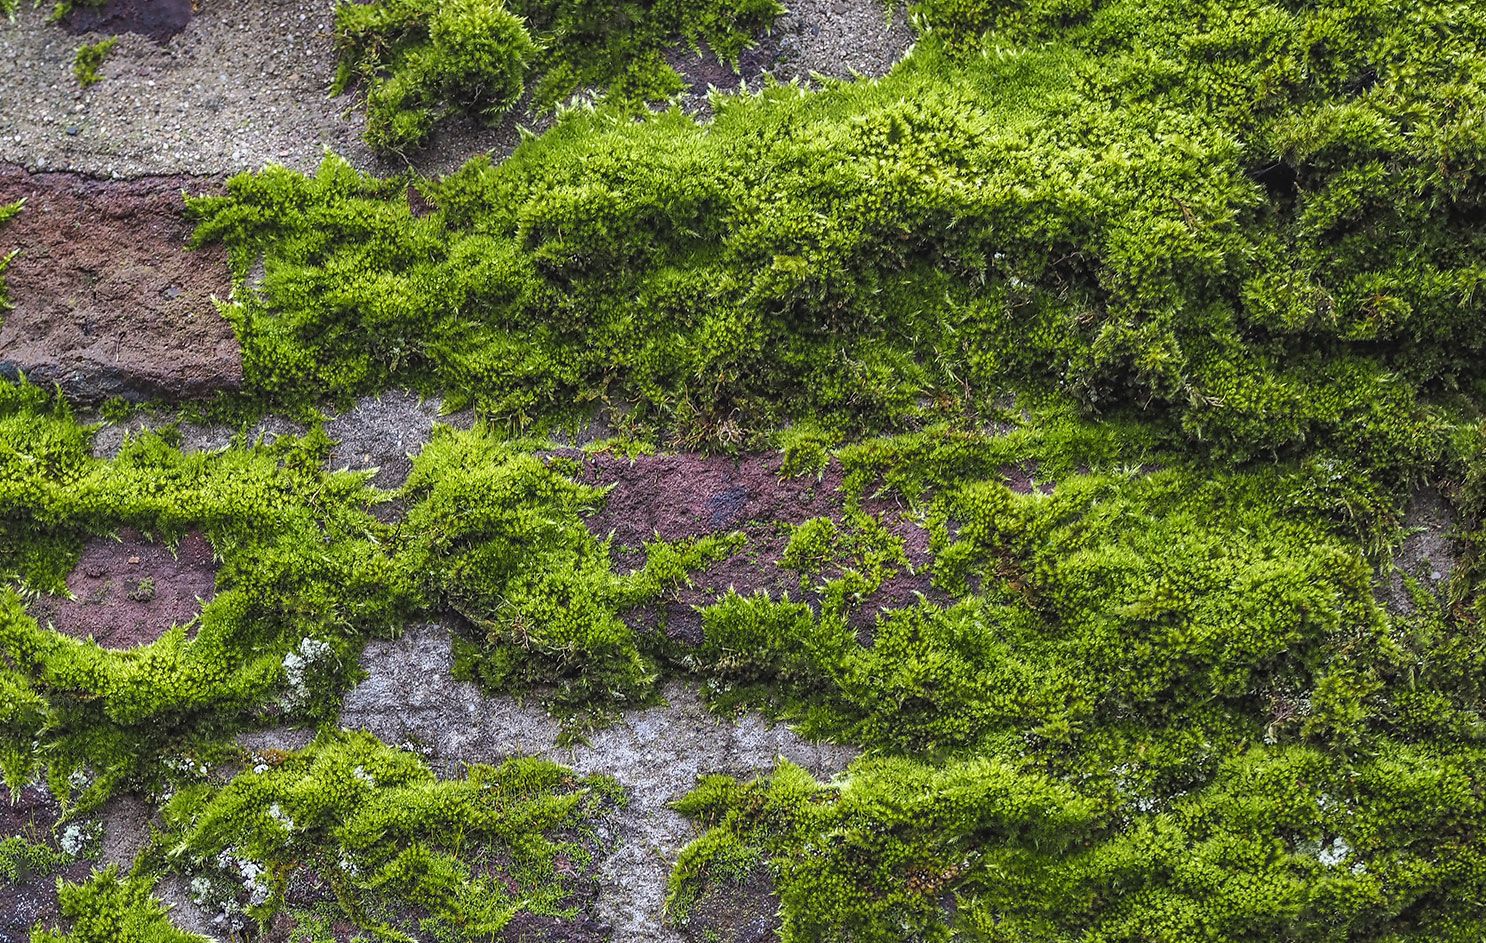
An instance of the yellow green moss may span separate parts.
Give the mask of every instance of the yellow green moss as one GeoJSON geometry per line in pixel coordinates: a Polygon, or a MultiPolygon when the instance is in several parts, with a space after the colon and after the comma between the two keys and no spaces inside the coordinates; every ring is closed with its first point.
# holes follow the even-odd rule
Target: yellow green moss
{"type": "Polygon", "coordinates": [[[79,46],[75,57],[73,70],[75,79],[84,89],[93,85],[102,80],[99,70],[118,42],[118,37],[110,37],[96,43],[79,46]]]}
{"type": "Polygon", "coordinates": [[[368,142],[381,151],[401,152],[422,145],[439,122],[460,113],[492,123],[513,109],[529,89],[538,106],[551,106],[586,88],[609,92],[612,101],[635,104],[666,99],[684,88],[683,80],[661,55],[676,44],[707,45],[718,57],[733,61],[782,10],[775,0],[748,0],[744,4],[663,0],[621,4],[605,0],[384,0],[369,3],[341,2],[336,8],[336,40],[341,59],[334,90],[345,91],[354,81],[367,83],[368,142]]]}

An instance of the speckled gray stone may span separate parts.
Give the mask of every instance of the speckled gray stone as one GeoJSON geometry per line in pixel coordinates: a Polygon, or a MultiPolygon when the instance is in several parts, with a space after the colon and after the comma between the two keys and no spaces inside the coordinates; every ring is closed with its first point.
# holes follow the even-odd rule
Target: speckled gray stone
{"type": "MultiPolygon", "coordinates": [[[[51,5],[23,3],[12,22],[0,22],[0,160],[36,170],[74,170],[107,177],[173,173],[214,176],[279,163],[307,172],[319,164],[327,147],[360,167],[388,174],[407,165],[377,158],[361,139],[365,115],[355,94],[331,98],[328,89],[336,69],[332,42],[333,0],[206,0],[183,31],[162,45],[132,32],[124,34],[101,69],[102,82],[82,90],[70,72],[77,47],[102,35],[77,36],[46,22],[51,5]]],[[[478,152],[507,153],[520,140],[515,119],[495,128],[480,128],[452,121],[417,158],[417,167],[427,172],[447,172],[478,152]]]]}
{"type": "Polygon", "coordinates": [[[369,677],[347,695],[340,720],[343,727],[368,730],[386,742],[418,748],[444,775],[453,775],[467,762],[496,762],[515,755],[543,756],[585,772],[614,776],[632,797],[620,826],[620,845],[599,865],[603,884],[598,915],[614,927],[614,943],[647,943],[682,939],[662,921],[666,881],[680,849],[695,836],[691,825],[668,805],[690,791],[700,775],[717,772],[747,777],[771,770],[782,756],[826,779],[843,770],[856,754],[849,748],[809,741],[752,713],[732,724],[711,714],[692,689],[677,681],[665,686],[666,705],[627,712],[618,724],[593,734],[587,744],[558,747],[558,725],[537,705],[483,694],[475,685],[453,679],[449,628],[438,624],[414,627],[396,640],[369,642],[361,662],[369,677]]]}

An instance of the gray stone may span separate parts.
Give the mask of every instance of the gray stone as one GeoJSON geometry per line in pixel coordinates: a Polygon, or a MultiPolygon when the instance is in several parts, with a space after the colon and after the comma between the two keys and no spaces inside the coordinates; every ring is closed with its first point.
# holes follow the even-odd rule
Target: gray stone
{"type": "Polygon", "coordinates": [[[843,770],[856,754],[850,748],[808,741],[754,713],[729,722],[712,714],[690,686],[674,680],[663,689],[667,704],[626,712],[619,723],[590,735],[589,743],[558,747],[559,726],[539,706],[481,692],[475,685],[453,679],[450,629],[438,624],[414,627],[396,640],[370,642],[361,661],[369,677],[347,695],[340,720],[343,727],[368,730],[386,742],[418,748],[442,774],[453,775],[467,762],[497,762],[516,755],[542,756],[584,772],[611,775],[627,789],[631,800],[619,825],[620,845],[599,864],[603,887],[598,905],[599,917],[614,927],[614,943],[644,943],[682,939],[662,918],[666,883],[679,851],[696,836],[691,824],[668,806],[688,792],[703,774],[722,773],[746,777],[768,772],[782,756],[826,779],[843,770]]]}

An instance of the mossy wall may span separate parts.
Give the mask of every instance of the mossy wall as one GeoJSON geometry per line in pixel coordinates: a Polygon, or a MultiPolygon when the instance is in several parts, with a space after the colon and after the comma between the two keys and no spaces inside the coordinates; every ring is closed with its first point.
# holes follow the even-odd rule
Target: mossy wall
{"type": "MultiPolygon", "coordinates": [[[[242,342],[249,392],[223,409],[297,411],[400,383],[476,407],[487,423],[436,433],[401,492],[402,523],[382,523],[366,475],[325,473],[325,435],[185,456],[167,434],[137,437],[115,460],[97,459],[66,405],[25,384],[0,386],[0,718],[7,779],[92,770],[82,807],[123,786],[175,791],[168,842],[136,869],[67,893],[79,940],[127,912],[144,940],[160,926],[148,883],[174,867],[199,876],[232,847],[256,868],[240,913],[262,922],[286,911],[292,862],[318,857],[339,869],[337,907],[379,927],[407,918],[496,932],[509,904],[431,838],[450,811],[530,853],[520,873],[548,879],[566,826],[597,814],[609,789],[530,762],[440,782],[411,756],[327,731],[313,748],[223,785],[191,780],[165,761],[221,755],[229,732],[285,719],[330,722],[365,638],[438,613],[462,619],[457,671],[495,690],[540,693],[573,735],[653,696],[663,674],[695,679],[722,709],[748,705],[867,752],[842,778],[822,784],[788,763],[753,783],[711,776],[678,806],[705,829],[674,872],[669,917],[681,922],[709,889],[766,870],[779,894],[784,940],[1469,941],[1484,935],[1482,566],[1484,496],[1481,127],[1486,18],[1469,4],[925,0],[913,6],[921,43],[888,78],[717,98],[713,121],[610,104],[572,110],[498,166],[478,159],[444,180],[371,178],[333,156],[311,177],[276,168],[233,178],[225,195],[191,199],[199,243],[224,242],[243,290],[226,310],[242,342]],[[786,474],[841,475],[843,511],[793,524],[780,565],[799,594],[723,594],[698,606],[703,639],[689,648],[625,620],[748,542],[742,531],[647,545],[635,569],[583,522],[606,498],[545,435],[598,414],[621,436],[597,448],[782,449],[786,474]],[[58,635],[25,614],[26,594],[59,588],[83,540],[127,525],[168,540],[197,528],[221,555],[220,593],[195,624],[129,653],[58,635]],[[1378,601],[1411,490],[1427,480],[1456,499],[1465,563],[1438,595],[1411,579],[1407,610],[1378,601]],[[888,497],[929,529],[928,593],[854,626],[845,611],[912,564],[879,508],[888,497]],[[363,817],[412,841],[416,863],[367,838],[363,817]],[[1037,485],[1013,490],[1010,467],[1037,485]]],[[[587,6],[480,8],[525,34],[623,36],[581,64],[536,41],[494,90],[507,105],[539,68],[554,97],[607,81],[675,37],[743,37],[735,22],[653,5],[656,28],[619,29],[587,6]]],[[[426,51],[416,25],[366,62],[384,90],[426,51]]],[[[437,116],[455,92],[414,77],[408,102],[437,116]]]]}
{"type": "Polygon", "coordinates": [[[1431,423],[1417,396],[1474,386],[1481,345],[1473,287],[1481,258],[1472,214],[1470,109],[1452,96],[1478,94],[1467,76],[1482,34],[1475,16],[1448,5],[1280,7],[1194,4],[1110,5],[1084,10],[1007,7],[984,38],[932,30],[893,76],[805,94],[790,86],[722,102],[707,126],[672,111],[635,120],[626,112],[575,113],[496,168],[477,161],[441,183],[417,183],[434,212],[415,218],[398,182],[365,180],[332,160],[312,179],[276,170],[235,179],[227,197],[195,201],[201,241],[225,241],[243,269],[261,252],[266,260],[265,303],[247,300],[237,312],[251,380],[270,395],[311,384],[336,394],[405,381],[457,392],[518,423],[607,398],[682,436],[716,440],[725,422],[753,431],[807,415],[860,429],[977,409],[1010,384],[1055,388],[1099,413],[1135,406],[1192,440],[1242,459],[1324,445],[1370,464],[1408,464],[1429,448],[1431,423]]]}

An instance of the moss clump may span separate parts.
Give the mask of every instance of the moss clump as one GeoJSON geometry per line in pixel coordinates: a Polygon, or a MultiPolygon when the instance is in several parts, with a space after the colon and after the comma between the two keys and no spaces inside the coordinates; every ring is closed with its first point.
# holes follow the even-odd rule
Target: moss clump
{"type": "Polygon", "coordinates": [[[96,43],[84,45],[78,48],[73,66],[74,77],[84,89],[102,80],[99,70],[118,42],[118,37],[110,37],[96,43]]]}
{"type": "Polygon", "coordinates": [[[45,875],[53,873],[64,865],[76,860],[74,856],[65,853],[48,845],[34,842],[21,835],[6,835],[0,842],[0,881],[15,883],[35,875],[45,875]]]}
{"type": "MultiPolygon", "coordinates": [[[[1185,741],[1200,730],[1204,751],[1281,733],[1351,745],[1364,737],[1369,710],[1322,717],[1325,689],[1345,676],[1359,698],[1402,670],[1404,660],[1371,593],[1371,567],[1344,524],[1309,508],[1313,483],[1305,472],[1218,476],[1175,468],[1144,474],[1071,476],[1050,495],[1015,495],[1001,482],[969,479],[935,496],[924,512],[936,525],[932,579],[953,603],[945,608],[922,601],[878,617],[871,647],[864,647],[837,607],[731,596],[704,610],[704,642],[694,657],[715,686],[735,685],[821,734],[918,755],[958,750],[1026,750],[1029,740],[1072,774],[1091,750],[1117,753],[1128,723],[1185,741]],[[1307,702],[1313,711],[1264,726],[1269,705],[1256,691],[1307,702]]],[[[1203,760],[1173,752],[1162,775],[1179,778],[1203,760]]],[[[800,547],[826,528],[810,522],[796,534],[791,553],[800,547]]]]}
{"type": "Polygon", "coordinates": [[[668,97],[681,89],[681,78],[661,59],[661,51],[677,42],[708,43],[719,56],[734,61],[753,36],[781,11],[775,0],[750,0],[746,4],[656,2],[617,4],[609,0],[520,0],[509,5],[503,0],[375,0],[371,3],[342,2],[336,9],[336,37],[341,60],[334,90],[341,93],[357,80],[368,83],[368,143],[382,151],[400,152],[421,145],[439,122],[459,113],[493,123],[513,108],[523,96],[530,77],[541,76],[535,87],[536,102],[551,105],[584,86],[611,86],[615,100],[638,102],[668,97]]]}
{"type": "Polygon", "coordinates": [[[468,621],[457,652],[460,671],[502,691],[544,687],[554,710],[575,729],[620,705],[652,697],[661,640],[642,641],[619,616],[685,580],[688,572],[730,551],[731,537],[650,546],[644,568],[622,575],[613,571],[608,546],[588,532],[580,515],[602,501],[602,493],[567,478],[568,465],[532,454],[532,443],[510,443],[483,427],[465,433],[443,429],[420,455],[402,497],[412,505],[404,523],[396,528],[377,522],[368,509],[391,496],[368,489],[365,476],[322,471],[328,444],[322,433],[206,454],[183,454],[157,433],[130,439],[115,460],[95,459],[89,451],[91,429],[74,421],[65,403],[30,385],[0,384],[0,581],[0,768],[13,786],[25,781],[40,764],[59,782],[76,768],[90,767],[99,775],[86,801],[95,803],[124,780],[151,782],[158,758],[250,723],[333,719],[366,638],[395,631],[410,619],[453,613],[468,621]],[[116,652],[57,632],[28,615],[22,593],[66,593],[66,578],[85,539],[124,527],[170,541],[194,529],[210,540],[221,562],[215,595],[192,626],[177,626],[142,648],[116,652]]]}
{"type": "Polygon", "coordinates": [[[378,543],[386,530],[366,512],[373,498],[360,476],[327,474],[320,469],[328,442],[322,438],[185,456],[157,434],[134,438],[113,461],[98,460],[89,453],[90,430],[74,421],[64,404],[32,386],[0,384],[0,517],[6,537],[0,555],[0,683],[6,692],[2,753],[6,778],[14,785],[27,779],[32,764],[45,763],[53,777],[64,782],[70,770],[88,764],[101,774],[92,798],[99,798],[123,777],[141,775],[158,752],[195,734],[288,713],[308,719],[332,715],[366,633],[391,630],[416,603],[414,590],[378,543]],[[202,610],[192,638],[179,626],[143,649],[120,652],[62,635],[30,618],[16,590],[66,592],[65,579],[85,538],[129,526],[168,542],[195,528],[209,539],[221,561],[217,594],[202,610]]]}
{"type": "Polygon", "coordinates": [[[662,55],[677,44],[708,51],[724,62],[736,64],[740,55],[785,11],[779,0],[692,0],[644,0],[619,4],[611,0],[512,0],[512,6],[525,18],[543,50],[540,63],[542,73],[532,89],[537,103],[550,106],[588,88],[605,91],[610,100],[635,104],[669,97],[685,87],[680,77],[662,55]]]}
{"type": "MultiPolygon", "coordinates": [[[[256,405],[296,405],[410,383],[500,422],[437,437],[414,465],[401,529],[375,523],[360,479],[321,473],[322,439],[196,458],[143,438],[112,463],[89,457],[86,432],[35,390],[8,388],[0,416],[0,568],[23,589],[59,585],[82,537],[128,523],[165,536],[199,526],[224,550],[226,594],[248,588],[204,617],[194,643],[172,635],[139,654],[103,653],[34,625],[13,595],[0,602],[6,771],[160,752],[189,733],[264,718],[262,698],[322,650],[348,665],[360,640],[410,617],[461,613],[458,670],[500,690],[547,690],[566,719],[585,721],[651,696],[661,671],[695,676],[722,706],[747,703],[869,751],[841,780],[822,785],[787,765],[757,783],[710,778],[680,806],[707,828],[674,875],[671,910],[681,918],[716,881],[771,874],[789,940],[1477,941],[1485,892],[1480,551],[1486,504],[1479,422],[1486,383],[1480,121],[1486,14],[1451,3],[924,0],[913,6],[924,40],[888,78],[718,100],[714,122],[616,107],[572,111],[498,167],[481,160],[440,181],[371,178],[332,158],[311,178],[273,167],[192,203],[198,242],[224,242],[239,280],[262,257],[264,282],[230,306],[256,405]],[[645,567],[625,574],[582,520],[604,500],[567,459],[495,430],[539,431],[608,407],[648,440],[785,446],[791,471],[844,473],[847,508],[797,527],[784,555],[807,599],[731,594],[702,606],[702,640],[691,650],[630,629],[625,611],[676,588],[739,538],[647,547],[645,567]],[[1476,553],[1444,599],[1416,584],[1413,612],[1388,612],[1373,594],[1410,487],[1443,475],[1459,482],[1465,541],[1476,553]],[[927,524],[929,593],[853,626],[849,604],[906,573],[909,545],[870,510],[887,503],[927,524]]],[[[341,806],[308,846],[279,820],[318,821],[298,768],[184,793],[179,832],[202,864],[248,843],[284,864],[325,850],[397,853],[347,841],[341,806]]],[[[500,88],[570,82],[544,32],[579,35],[534,7],[510,6],[535,47],[518,68],[483,46],[469,61],[506,70],[500,88]]],[[[396,901],[431,893],[428,920],[475,913],[461,872],[434,848],[421,884],[395,869],[396,901]]],[[[367,68],[388,81],[421,54],[416,23],[406,45],[367,68]]],[[[328,718],[347,676],[316,684],[308,717],[328,718]]],[[[416,808],[433,784],[417,772],[398,801],[416,808]]],[[[649,85],[648,46],[623,52],[649,85]]],[[[403,919],[364,888],[376,922],[403,919]]]]}
{"type": "MultiPolygon", "coordinates": [[[[790,767],[754,784],[712,779],[679,806],[713,829],[688,850],[672,881],[673,915],[721,875],[767,862],[784,908],[783,940],[1040,939],[1055,941],[1224,939],[1470,940],[1484,927],[1467,902],[1479,893],[1484,846],[1469,824],[1479,813],[1482,727],[1476,616],[1468,610],[1425,609],[1410,618],[1385,612],[1373,598],[1368,528],[1351,513],[1354,504],[1388,517],[1388,492],[1337,493],[1333,467],[1306,463],[1220,473],[1156,451],[1120,470],[1135,455],[1102,452],[1100,436],[1046,428],[987,441],[942,432],[860,444],[841,450],[854,488],[873,493],[887,483],[917,497],[933,527],[933,581],[953,600],[947,607],[920,603],[880,615],[869,646],[833,611],[770,598],[731,596],[704,611],[704,639],[692,662],[727,703],[750,702],[798,722],[809,733],[856,742],[887,758],[859,762],[842,782],[822,785],[790,767]],[[1014,494],[996,471],[1040,459],[1048,469],[1081,465],[1070,441],[1091,449],[1091,470],[1051,475],[1052,493],[1014,494]],[[976,819],[1007,808],[997,794],[1031,804],[1006,823],[976,819]]],[[[836,528],[814,523],[796,533],[799,551],[833,546],[836,528]]]]}
{"type": "Polygon", "coordinates": [[[592,880],[591,858],[600,849],[594,828],[623,798],[616,783],[603,777],[583,777],[543,760],[513,760],[496,767],[475,764],[460,779],[440,780],[413,754],[389,748],[367,734],[338,734],[256,772],[243,773],[224,786],[200,786],[180,791],[165,809],[169,855],[161,864],[190,876],[199,899],[234,928],[298,927],[298,932],[345,921],[374,936],[397,939],[408,933],[452,940],[486,940],[501,932],[518,914],[572,916],[572,900],[592,880]]]}
{"type": "Polygon", "coordinates": [[[901,538],[891,533],[879,519],[856,508],[847,511],[841,524],[830,518],[814,518],[793,529],[779,565],[799,572],[801,592],[814,592],[821,597],[824,610],[844,614],[848,601],[859,602],[882,586],[885,581],[900,572],[911,569],[901,538]]]}
{"type": "Polygon", "coordinates": [[[1480,750],[1402,748],[1342,765],[1318,750],[1293,747],[1239,753],[1219,766],[1209,786],[1164,801],[1143,798],[1136,783],[1124,809],[1111,809],[1022,764],[982,759],[933,766],[902,759],[862,762],[845,781],[825,786],[787,765],[770,778],[743,786],[721,777],[706,781],[679,806],[715,828],[684,854],[672,882],[671,910],[684,914],[693,888],[716,864],[759,855],[771,860],[783,909],[782,941],[867,941],[993,939],[1161,941],[1282,939],[1463,941],[1479,937],[1483,922],[1472,901],[1481,888],[1481,840],[1470,823],[1482,810],[1476,782],[1484,757],[1480,750]]]}
{"type": "Polygon", "coordinates": [[[438,121],[452,114],[469,114],[491,123],[506,114],[522,96],[529,67],[538,50],[520,18],[507,10],[502,0],[381,0],[372,4],[342,3],[336,9],[336,32],[341,61],[334,89],[338,94],[356,80],[368,82],[367,141],[379,150],[397,152],[422,144],[438,121]]]}
{"type": "Polygon", "coordinates": [[[242,267],[263,253],[267,289],[236,311],[252,386],[272,397],[375,389],[394,381],[454,392],[517,424],[573,411],[598,401],[636,404],[633,418],[686,440],[720,442],[806,420],[836,431],[878,430],[930,418],[986,414],[1008,386],[1060,391],[1094,414],[1138,410],[1197,447],[1245,460],[1322,448],[1368,467],[1417,468],[1439,444],[1430,399],[1479,382],[1483,348],[1477,281],[1483,236],[1473,214],[1472,168],[1453,169],[1444,141],[1475,139],[1455,97],[1482,95],[1473,74],[1486,24],[1448,4],[1365,6],[1339,0],[1299,10],[1244,4],[995,5],[968,52],[947,45],[948,27],[930,28],[912,56],[887,78],[805,93],[789,87],[725,101],[706,126],[679,114],[573,113],[497,168],[478,160],[442,182],[417,184],[433,211],[415,220],[399,183],[363,179],[333,160],[312,180],[276,168],[231,182],[228,196],[194,201],[201,241],[225,241],[242,267]],[[1371,70],[1380,77],[1363,91],[1352,81],[1371,70]]]}
{"type": "Polygon", "coordinates": [[[732,551],[732,539],[713,537],[680,546],[657,541],[648,547],[646,566],[624,576],[613,571],[609,546],[589,532],[581,517],[602,505],[603,491],[572,482],[560,461],[548,462],[482,428],[470,433],[438,433],[416,460],[404,493],[415,502],[404,528],[409,538],[405,566],[422,577],[427,595],[466,618],[473,632],[456,643],[457,671],[497,690],[526,690],[535,685],[556,685],[552,706],[569,718],[649,699],[657,674],[655,639],[643,640],[619,616],[659,595],[664,588],[684,581],[688,572],[732,551]]]}
{"type": "Polygon", "coordinates": [[[70,925],[67,931],[38,929],[32,933],[32,943],[200,943],[202,937],[176,929],[169,921],[165,907],[151,895],[151,882],[137,877],[121,877],[113,865],[80,884],[63,884],[59,886],[62,918],[70,925]]]}

